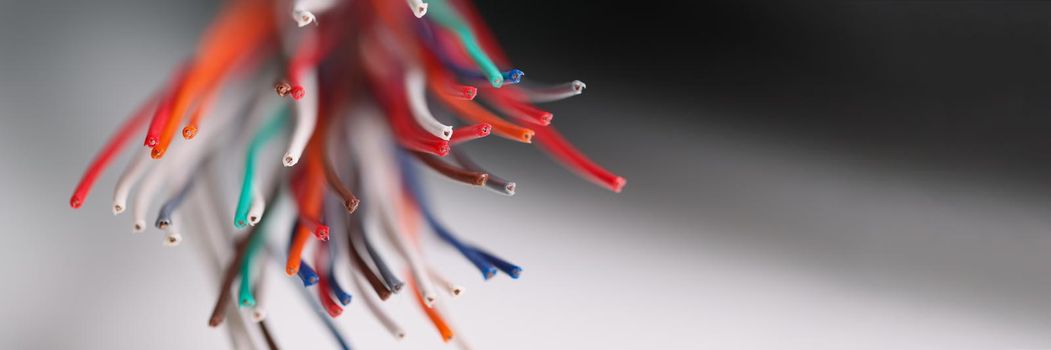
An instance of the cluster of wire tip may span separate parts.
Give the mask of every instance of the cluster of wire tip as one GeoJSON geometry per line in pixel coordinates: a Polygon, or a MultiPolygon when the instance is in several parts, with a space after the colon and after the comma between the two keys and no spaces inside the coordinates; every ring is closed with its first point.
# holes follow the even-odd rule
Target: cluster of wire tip
{"type": "Polygon", "coordinates": [[[463,290],[426,261],[419,231],[429,232],[463,256],[487,280],[501,272],[517,279],[523,269],[475,244],[460,239],[434,215],[417,178],[417,167],[427,168],[454,181],[513,196],[517,185],[478,166],[458,145],[494,134],[519,143],[539,143],[544,151],[581,176],[619,193],[626,181],[590,161],[550,126],[552,114],[534,105],[579,95],[586,86],[580,80],[551,86],[523,82],[524,72],[512,68],[469,0],[407,0],[408,4],[387,0],[230,0],[225,4],[195,50],[111,138],[89,166],[71,198],[71,207],[80,208],[101,172],[112,162],[135,134],[145,130],[144,151],[135,153],[118,180],[113,195],[113,214],[131,209],[134,233],[145,230],[150,223],[166,233],[164,243],[177,246],[186,230],[199,230],[203,249],[213,264],[221,287],[209,324],[215,328],[228,317],[238,320],[229,329],[236,347],[254,347],[252,340],[278,347],[267,325],[262,289],[268,260],[283,265],[286,273],[302,283],[302,291],[341,346],[350,346],[328,318],[339,317],[354,293],[394,337],[404,337],[404,331],[378,303],[407,288],[446,342],[454,339],[447,312],[441,307],[439,289],[457,297],[463,290]],[[241,182],[236,197],[222,183],[229,178],[241,182]],[[267,239],[288,231],[288,238],[267,239]]]}

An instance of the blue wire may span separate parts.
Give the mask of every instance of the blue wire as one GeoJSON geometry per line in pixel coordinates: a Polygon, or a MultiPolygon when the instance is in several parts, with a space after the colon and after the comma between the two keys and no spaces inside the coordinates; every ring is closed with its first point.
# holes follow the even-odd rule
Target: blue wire
{"type": "Polygon", "coordinates": [[[519,278],[522,271],[522,268],[516,265],[494,255],[480,248],[474,247],[475,250],[487,260],[493,264],[499,269],[506,274],[515,279],[519,278]]]}
{"type": "Polygon", "coordinates": [[[404,175],[403,180],[404,185],[412,196],[414,197],[425,219],[435,233],[443,240],[452,245],[481,272],[485,280],[492,278],[495,274],[497,269],[494,265],[477,251],[463,243],[441,224],[436,219],[432,214],[426,200],[423,195],[420,189],[418,180],[410,158],[403,150],[396,150],[398,161],[404,175]]]}
{"type": "MultiPolygon", "coordinates": [[[[404,287],[405,283],[399,279],[395,273],[393,273],[383,258],[373,246],[368,235],[365,231],[364,224],[360,218],[356,219],[352,219],[352,223],[358,226],[354,229],[359,230],[366,251],[390,291],[396,293],[400,291],[404,287]]],[[[364,213],[358,213],[354,215],[364,215],[364,213]]]]}
{"type": "Polygon", "coordinates": [[[441,224],[437,222],[435,218],[420,205],[421,212],[425,212],[424,217],[433,230],[442,239],[451,244],[465,256],[482,274],[484,279],[488,280],[496,274],[496,269],[493,264],[482,256],[479,252],[463,243],[441,224]]]}
{"type": "Polygon", "coordinates": [[[341,304],[345,306],[351,302],[352,298],[351,294],[348,293],[339,285],[334,273],[335,267],[334,262],[338,252],[338,250],[334,244],[327,244],[330,248],[330,256],[328,260],[327,273],[326,275],[330,282],[330,289],[332,293],[341,304]]]}
{"type": "MultiPolygon", "coordinates": [[[[155,227],[162,229],[172,223],[172,213],[181,205],[196,182],[197,175],[201,172],[194,171],[194,173],[189,175],[189,177],[180,190],[171,198],[166,201],[162,206],[155,221],[155,227]]],[[[200,168],[205,162],[199,162],[198,168],[200,168]]]]}
{"type": "Polygon", "coordinates": [[[526,75],[524,72],[518,69],[513,69],[506,71],[500,72],[504,79],[504,84],[516,84],[520,83],[522,78],[526,75]]]}
{"type": "Polygon", "coordinates": [[[303,281],[304,287],[309,287],[314,285],[318,283],[319,277],[312,267],[305,262],[301,262],[301,265],[296,275],[303,281]]]}

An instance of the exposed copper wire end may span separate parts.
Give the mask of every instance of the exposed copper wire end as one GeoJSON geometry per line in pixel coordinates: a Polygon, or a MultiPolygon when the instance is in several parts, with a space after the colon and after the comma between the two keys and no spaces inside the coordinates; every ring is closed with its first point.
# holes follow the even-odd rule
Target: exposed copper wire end
{"type": "Polygon", "coordinates": [[[186,140],[192,139],[197,135],[198,131],[198,130],[197,126],[193,125],[187,125],[182,131],[182,135],[186,140]]]}
{"type": "Polygon", "coordinates": [[[292,87],[289,83],[285,82],[281,81],[283,82],[278,82],[274,84],[274,88],[276,92],[279,96],[284,97],[288,95],[292,91],[292,87]]]}

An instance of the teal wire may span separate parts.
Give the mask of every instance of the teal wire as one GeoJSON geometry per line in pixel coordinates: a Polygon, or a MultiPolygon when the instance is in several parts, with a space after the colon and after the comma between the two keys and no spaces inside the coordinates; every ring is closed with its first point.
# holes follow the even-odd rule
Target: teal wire
{"type": "Polygon", "coordinates": [[[489,80],[493,87],[498,88],[503,84],[504,78],[502,74],[487,54],[479,45],[476,37],[472,30],[463,20],[456,11],[447,4],[445,0],[431,0],[427,2],[428,4],[428,13],[427,18],[432,19],[440,25],[456,34],[469,55],[479,67],[489,80]]]}
{"type": "MultiPolygon", "coordinates": [[[[261,231],[251,236],[240,268],[241,274],[239,292],[239,305],[243,307],[253,307],[257,304],[250,285],[251,279],[251,267],[255,256],[266,241],[266,235],[270,229],[270,220],[261,220],[259,229],[261,231]]],[[[280,191],[271,202],[277,203],[278,197],[281,196],[280,191]]]]}
{"type": "Polygon", "coordinates": [[[281,131],[284,125],[289,118],[290,110],[287,104],[282,106],[274,116],[255,134],[250,142],[246,155],[244,177],[234,219],[234,226],[239,229],[244,227],[247,223],[247,218],[250,204],[251,190],[253,186],[255,169],[254,160],[260,148],[281,131]]]}

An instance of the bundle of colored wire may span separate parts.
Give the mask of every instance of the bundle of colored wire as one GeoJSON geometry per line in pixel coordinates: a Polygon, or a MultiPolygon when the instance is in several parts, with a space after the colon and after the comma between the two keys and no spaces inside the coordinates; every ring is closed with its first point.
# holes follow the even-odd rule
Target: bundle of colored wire
{"type": "MultiPolygon", "coordinates": [[[[581,93],[586,86],[579,80],[551,86],[523,80],[524,73],[511,65],[475,9],[465,0],[227,0],[192,55],[166,76],[168,80],[121,125],[88,166],[70,198],[70,207],[80,208],[100,176],[126,148],[134,152],[115,184],[111,205],[114,215],[130,209],[136,233],[153,226],[165,232],[165,243],[204,242],[190,245],[204,248],[219,288],[208,324],[213,327],[231,319],[230,337],[236,348],[277,347],[281,329],[270,330],[263,321],[268,317],[262,293],[268,273],[267,259],[281,264],[328,331],[343,349],[350,344],[331,320],[361,301],[389,333],[399,339],[406,335],[383,302],[397,296],[416,299],[422,311],[417,316],[431,320],[441,340],[467,346],[449,322],[450,314],[440,299],[462,296],[464,287],[449,280],[448,267],[428,263],[427,234],[458,252],[488,280],[499,272],[519,279],[523,268],[483,248],[481,238],[451,231],[456,225],[440,217],[442,198],[427,198],[419,167],[444,178],[507,195],[515,194],[516,184],[488,171],[498,168],[478,164],[462,146],[492,134],[527,145],[535,140],[543,151],[583,177],[618,193],[627,181],[593,162],[550,126],[553,114],[533,104],[558,101],[581,93]],[[238,195],[229,197],[224,178],[240,178],[238,195]],[[140,136],[147,149],[125,145],[140,136]],[[274,240],[287,243],[287,249],[274,249],[274,240]],[[180,139],[174,142],[177,129],[184,125],[180,139]]],[[[265,303],[286,302],[270,296],[265,303]]]]}

